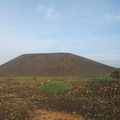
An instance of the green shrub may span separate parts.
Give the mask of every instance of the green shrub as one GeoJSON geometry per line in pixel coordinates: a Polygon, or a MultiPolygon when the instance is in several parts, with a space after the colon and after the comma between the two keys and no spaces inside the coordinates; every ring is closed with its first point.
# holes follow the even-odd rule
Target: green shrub
{"type": "Polygon", "coordinates": [[[40,86],[40,88],[43,92],[52,93],[64,93],[64,92],[69,90],[69,86],[67,84],[60,82],[49,82],[45,84],[40,86]]]}

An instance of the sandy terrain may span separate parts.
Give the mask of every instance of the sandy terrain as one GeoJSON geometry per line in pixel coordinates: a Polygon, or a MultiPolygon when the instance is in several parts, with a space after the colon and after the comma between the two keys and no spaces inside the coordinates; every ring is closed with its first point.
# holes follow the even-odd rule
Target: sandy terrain
{"type": "Polygon", "coordinates": [[[57,112],[42,110],[38,110],[37,112],[36,110],[35,117],[31,120],[84,120],[82,117],[74,114],[69,114],[61,112],[57,112]]]}

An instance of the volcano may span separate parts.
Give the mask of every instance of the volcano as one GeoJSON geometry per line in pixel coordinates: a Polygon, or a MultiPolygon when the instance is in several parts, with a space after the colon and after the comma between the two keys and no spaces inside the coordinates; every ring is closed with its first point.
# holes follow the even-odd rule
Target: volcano
{"type": "Polygon", "coordinates": [[[114,68],[110,66],[106,65],[103,64],[80,56],[69,53],[41,53],[39,54],[26,54],[19,56],[16,58],[0,66],[0,74],[5,74],[22,75],[49,75],[75,75],[90,76],[105,75],[112,72],[114,68]]]}

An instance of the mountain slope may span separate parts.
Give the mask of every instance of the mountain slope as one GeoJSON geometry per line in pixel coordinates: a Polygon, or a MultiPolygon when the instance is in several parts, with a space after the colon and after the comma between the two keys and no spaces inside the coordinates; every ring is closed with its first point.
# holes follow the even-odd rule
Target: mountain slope
{"type": "Polygon", "coordinates": [[[8,74],[25,75],[93,75],[103,75],[107,74],[113,70],[114,68],[88,59],[83,57],[78,56],[73,54],[67,53],[47,53],[45,54],[28,54],[22,55],[0,66],[0,74],[8,74]]]}

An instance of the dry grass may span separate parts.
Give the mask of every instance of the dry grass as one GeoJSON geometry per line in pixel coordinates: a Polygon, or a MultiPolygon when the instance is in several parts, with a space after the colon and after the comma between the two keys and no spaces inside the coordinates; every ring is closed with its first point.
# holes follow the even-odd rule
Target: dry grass
{"type": "Polygon", "coordinates": [[[1,77],[0,80],[0,120],[27,120],[32,119],[32,115],[34,115],[34,110],[38,109],[43,109],[53,111],[60,111],[68,113],[74,113],[78,115],[82,115],[86,120],[119,120],[120,116],[120,88],[120,84],[119,80],[108,80],[104,83],[105,79],[98,82],[94,81],[90,81],[85,80],[86,78],[73,77],[71,76],[69,77],[1,77]],[[42,91],[39,88],[42,82],[43,82],[49,79],[51,83],[53,81],[57,81],[62,82],[69,85],[71,89],[70,90],[60,94],[53,94],[42,91]]]}

